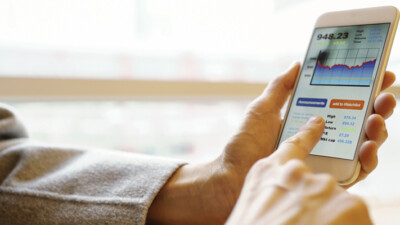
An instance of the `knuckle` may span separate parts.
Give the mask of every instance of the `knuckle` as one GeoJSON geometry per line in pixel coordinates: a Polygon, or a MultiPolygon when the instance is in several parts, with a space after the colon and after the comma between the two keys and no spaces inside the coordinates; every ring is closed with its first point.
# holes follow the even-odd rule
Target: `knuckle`
{"type": "Polygon", "coordinates": [[[307,153],[308,153],[307,148],[307,147],[302,139],[298,137],[296,136],[297,135],[293,136],[289,138],[284,142],[289,145],[293,145],[293,146],[301,151],[303,151],[307,153]]]}
{"type": "Polygon", "coordinates": [[[331,175],[327,174],[319,174],[320,180],[328,187],[333,187],[337,185],[337,182],[336,181],[331,175]]]}
{"type": "Polygon", "coordinates": [[[250,104],[246,109],[246,113],[245,115],[246,119],[252,119],[256,121],[271,121],[271,117],[279,116],[279,108],[275,107],[268,107],[269,103],[269,98],[265,97],[258,97],[255,101],[250,104]]]}
{"type": "Polygon", "coordinates": [[[348,202],[350,202],[349,207],[354,211],[359,213],[363,213],[368,212],[368,208],[365,202],[359,197],[355,195],[350,195],[349,193],[348,198],[348,202]]]}
{"type": "Polygon", "coordinates": [[[335,190],[335,189],[338,185],[336,181],[331,175],[327,174],[318,174],[316,180],[321,185],[321,189],[320,192],[323,193],[330,193],[335,190]]]}
{"type": "Polygon", "coordinates": [[[296,170],[305,168],[306,166],[304,162],[298,159],[290,159],[286,164],[287,167],[292,170],[296,170]]]}
{"type": "Polygon", "coordinates": [[[253,166],[251,167],[251,171],[258,174],[266,171],[267,170],[271,169],[272,166],[273,168],[273,163],[269,162],[271,161],[266,158],[264,158],[255,162],[253,166]]]}
{"type": "Polygon", "coordinates": [[[300,145],[302,141],[297,137],[296,136],[292,136],[288,138],[285,142],[289,144],[298,145],[300,145]]]}
{"type": "Polygon", "coordinates": [[[337,191],[338,191],[338,196],[342,196],[344,197],[346,196],[341,193],[342,190],[337,188],[339,187],[333,177],[327,174],[313,174],[311,173],[306,176],[307,180],[306,184],[307,190],[308,190],[306,195],[305,196],[309,198],[325,198],[326,196],[330,196],[337,191]]]}
{"type": "Polygon", "coordinates": [[[305,171],[309,171],[308,167],[306,166],[304,162],[298,159],[291,159],[285,164],[283,169],[285,170],[285,175],[288,176],[295,176],[305,172],[305,171]]]}

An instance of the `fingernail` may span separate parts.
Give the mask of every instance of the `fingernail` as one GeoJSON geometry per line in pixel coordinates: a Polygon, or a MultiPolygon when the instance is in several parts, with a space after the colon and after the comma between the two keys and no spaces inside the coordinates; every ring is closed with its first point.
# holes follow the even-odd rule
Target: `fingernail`
{"type": "Polygon", "coordinates": [[[311,117],[310,117],[307,123],[310,124],[318,124],[322,122],[323,120],[324,119],[320,116],[313,116],[311,117]]]}

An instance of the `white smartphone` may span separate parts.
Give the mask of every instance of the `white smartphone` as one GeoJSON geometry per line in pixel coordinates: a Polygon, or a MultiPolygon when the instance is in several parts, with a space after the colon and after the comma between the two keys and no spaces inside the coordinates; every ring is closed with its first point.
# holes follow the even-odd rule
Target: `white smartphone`
{"type": "Polygon", "coordinates": [[[296,133],[299,128],[312,116],[319,115],[325,119],[325,128],[323,136],[305,161],[315,173],[329,173],[342,185],[354,182],[357,178],[360,170],[360,164],[358,160],[358,151],[361,145],[366,139],[364,129],[366,118],[372,113],[374,100],[380,91],[399,18],[399,11],[394,7],[388,6],[326,13],[319,17],[316,23],[305,59],[289,102],[277,145],[296,133]]]}

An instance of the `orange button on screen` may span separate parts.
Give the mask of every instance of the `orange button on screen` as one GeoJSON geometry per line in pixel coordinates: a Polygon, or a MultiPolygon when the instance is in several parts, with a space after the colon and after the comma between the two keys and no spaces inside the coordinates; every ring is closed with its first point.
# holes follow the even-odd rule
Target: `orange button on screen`
{"type": "Polygon", "coordinates": [[[332,99],[330,103],[330,108],[344,109],[359,110],[363,109],[364,103],[364,101],[360,100],[350,100],[336,99],[332,99]]]}

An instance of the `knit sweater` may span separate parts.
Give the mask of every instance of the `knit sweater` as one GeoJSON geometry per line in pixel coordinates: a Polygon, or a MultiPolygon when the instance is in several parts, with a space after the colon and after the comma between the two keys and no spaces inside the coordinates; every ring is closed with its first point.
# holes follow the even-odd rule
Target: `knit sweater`
{"type": "Polygon", "coordinates": [[[64,146],[52,146],[35,142],[29,139],[27,133],[16,112],[11,107],[1,104],[0,109],[0,224],[145,224],[147,211],[158,192],[170,177],[183,163],[168,159],[143,155],[96,149],[87,149],[64,146]]]}

